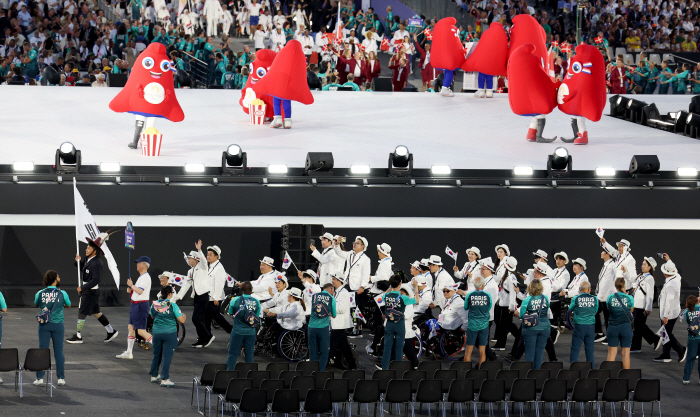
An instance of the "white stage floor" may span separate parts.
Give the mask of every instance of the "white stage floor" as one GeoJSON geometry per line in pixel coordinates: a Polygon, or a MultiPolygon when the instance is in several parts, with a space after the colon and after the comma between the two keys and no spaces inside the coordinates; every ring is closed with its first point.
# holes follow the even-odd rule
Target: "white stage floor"
{"type": "MultiPolygon", "coordinates": [[[[405,144],[414,155],[414,167],[421,168],[446,164],[455,169],[510,169],[518,164],[545,170],[547,155],[564,143],[558,140],[550,144],[528,143],[525,138],[530,118],[515,116],[510,110],[506,95],[497,95],[492,99],[475,99],[472,94],[458,94],[453,98],[444,98],[437,94],[411,93],[317,92],[312,106],[293,103],[294,129],[282,130],[250,125],[248,117],[238,105],[240,90],[178,90],[177,95],[185,114],[185,121],[175,124],[161,118],[155,126],[164,134],[161,157],[146,157],[126,146],[133,136],[134,115],[113,113],[107,105],[119,90],[111,88],[34,88],[2,85],[0,109],[1,142],[0,164],[30,160],[38,164],[53,164],[55,151],[63,141],[72,141],[82,152],[83,164],[88,165],[117,161],[124,165],[181,166],[188,162],[219,166],[222,152],[230,143],[238,143],[248,154],[248,165],[260,167],[270,164],[286,164],[292,167],[303,167],[307,151],[333,152],[336,167],[348,167],[352,164],[367,164],[375,168],[386,167],[388,154],[399,144],[405,144]]],[[[586,146],[566,145],[573,157],[573,169],[592,169],[601,166],[627,170],[632,154],[657,154],[663,170],[674,170],[680,166],[700,167],[700,141],[603,116],[599,123],[588,123],[590,143],[586,146]]],[[[656,104],[661,112],[687,110],[691,96],[654,96],[638,96],[656,104]]],[[[548,118],[544,136],[573,136],[568,116],[556,110],[548,118]]]]}

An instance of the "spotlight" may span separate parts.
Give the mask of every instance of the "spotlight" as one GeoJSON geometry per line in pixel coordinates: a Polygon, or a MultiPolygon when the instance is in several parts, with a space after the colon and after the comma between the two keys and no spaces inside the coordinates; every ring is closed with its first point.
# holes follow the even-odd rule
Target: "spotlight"
{"type": "Polygon", "coordinates": [[[286,174],[288,170],[287,165],[281,165],[283,164],[276,165],[272,164],[274,165],[268,165],[268,173],[273,174],[286,174]]]}
{"type": "Polygon", "coordinates": [[[100,164],[100,171],[104,173],[113,172],[119,172],[120,170],[120,164],[117,162],[103,162],[101,163],[100,164]]]}
{"type": "Polygon", "coordinates": [[[686,135],[687,121],[689,113],[681,110],[675,113],[675,133],[682,135],[686,135]]]}
{"type": "Polygon", "coordinates": [[[642,122],[643,114],[642,110],[648,103],[634,99],[630,99],[627,103],[627,110],[625,116],[626,120],[639,124],[643,123],[642,122]]]}
{"type": "Polygon", "coordinates": [[[221,173],[229,173],[242,174],[247,167],[247,153],[242,151],[241,147],[236,144],[231,144],[222,154],[222,158],[221,173]]]}
{"type": "Polygon", "coordinates": [[[434,165],[432,166],[431,167],[431,173],[434,175],[449,175],[451,172],[451,166],[434,165]]]}
{"type": "Polygon", "coordinates": [[[34,171],[34,162],[28,161],[15,161],[13,164],[13,170],[17,172],[25,172],[34,171]]]}
{"type": "Polygon", "coordinates": [[[204,173],[205,171],[205,165],[201,163],[186,163],[184,167],[185,172],[188,173],[204,173]]]}
{"type": "Polygon", "coordinates": [[[369,174],[370,172],[370,166],[368,165],[351,165],[350,170],[352,174],[369,174]]]}
{"type": "Polygon", "coordinates": [[[696,95],[691,98],[691,102],[689,106],[689,112],[692,113],[696,113],[700,114],[700,95],[696,95]]]}
{"type": "Polygon", "coordinates": [[[572,166],[572,158],[566,148],[562,147],[559,147],[555,149],[554,153],[548,156],[547,168],[548,176],[551,178],[561,178],[570,177],[572,166]]]}
{"type": "Polygon", "coordinates": [[[595,172],[596,176],[601,177],[613,177],[617,174],[614,168],[606,167],[599,167],[595,169],[595,172]]]}
{"type": "Polygon", "coordinates": [[[610,117],[624,118],[627,107],[628,98],[619,95],[615,95],[610,97],[609,101],[610,105],[610,117]]]}
{"type": "Polygon", "coordinates": [[[675,127],[675,113],[671,113],[662,116],[659,112],[657,106],[653,103],[642,108],[642,124],[651,127],[667,131],[673,131],[675,127]]]}
{"type": "Polygon", "coordinates": [[[700,115],[693,113],[689,113],[686,119],[686,128],[685,130],[688,137],[694,138],[698,138],[699,134],[698,130],[700,127],[700,115]]]}
{"type": "Polygon", "coordinates": [[[388,168],[391,176],[398,176],[411,175],[413,167],[413,154],[409,152],[408,148],[402,144],[396,147],[394,152],[389,155],[388,168]]]}
{"type": "Polygon", "coordinates": [[[677,170],[677,175],[680,177],[696,177],[699,171],[695,168],[683,167],[679,167],[677,170]]]}
{"type": "Polygon", "coordinates": [[[306,158],[304,173],[310,176],[328,176],[332,175],[332,169],[334,165],[334,159],[331,152],[308,152],[306,158]]]}
{"type": "Polygon", "coordinates": [[[651,175],[655,174],[659,171],[660,167],[660,163],[658,157],[655,155],[634,155],[630,163],[629,170],[629,174],[635,176],[640,175],[651,175]]]}
{"type": "Polygon", "coordinates": [[[55,163],[54,167],[57,173],[64,172],[78,172],[81,165],[81,151],[76,149],[74,145],[70,142],[65,142],[60,145],[59,149],[57,149],[55,157],[55,163]]]}
{"type": "Polygon", "coordinates": [[[517,176],[531,176],[533,173],[533,168],[529,166],[517,166],[513,168],[513,174],[517,176]]]}

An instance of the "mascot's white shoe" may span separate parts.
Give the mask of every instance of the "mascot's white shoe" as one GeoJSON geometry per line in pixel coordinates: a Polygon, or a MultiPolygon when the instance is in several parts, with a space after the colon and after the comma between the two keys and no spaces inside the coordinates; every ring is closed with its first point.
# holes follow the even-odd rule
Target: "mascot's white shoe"
{"type": "Polygon", "coordinates": [[[284,119],[283,125],[284,123],[284,129],[291,129],[292,127],[292,120],[290,119],[284,119]]]}
{"type": "Polygon", "coordinates": [[[487,89],[485,94],[486,98],[493,98],[493,90],[489,89],[487,89]]]}
{"type": "Polygon", "coordinates": [[[274,116],[274,117],[271,123],[271,128],[279,128],[283,127],[283,120],[282,116],[274,116]]]}
{"type": "Polygon", "coordinates": [[[478,98],[482,97],[481,95],[483,92],[483,90],[477,89],[475,93],[474,92],[474,97],[478,98]]]}
{"type": "Polygon", "coordinates": [[[486,91],[484,90],[478,90],[479,95],[478,96],[479,98],[483,98],[486,97],[486,91]]]}
{"type": "Polygon", "coordinates": [[[440,95],[447,97],[454,97],[454,94],[450,88],[448,87],[442,86],[444,87],[441,87],[440,95]]]}

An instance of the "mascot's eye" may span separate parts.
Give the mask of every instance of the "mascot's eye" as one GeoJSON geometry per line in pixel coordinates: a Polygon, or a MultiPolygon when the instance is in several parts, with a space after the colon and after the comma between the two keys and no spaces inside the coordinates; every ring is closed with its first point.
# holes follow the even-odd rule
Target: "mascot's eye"
{"type": "Polygon", "coordinates": [[[150,57],[146,57],[142,60],[142,64],[144,68],[150,70],[154,65],[154,60],[150,57]]]}
{"type": "Polygon", "coordinates": [[[169,61],[165,60],[163,60],[160,65],[160,69],[164,72],[166,72],[170,70],[170,65],[169,61]]]}
{"type": "Polygon", "coordinates": [[[258,68],[256,72],[256,75],[260,78],[264,77],[266,74],[266,69],[261,67],[262,68],[258,68]]]}
{"type": "Polygon", "coordinates": [[[582,65],[578,62],[576,62],[572,64],[572,69],[574,73],[579,73],[582,69],[582,65]]]}

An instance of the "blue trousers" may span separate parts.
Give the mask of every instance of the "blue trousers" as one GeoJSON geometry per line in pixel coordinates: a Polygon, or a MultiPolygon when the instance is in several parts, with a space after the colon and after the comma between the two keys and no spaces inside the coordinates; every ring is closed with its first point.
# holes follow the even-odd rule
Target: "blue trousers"
{"type": "Polygon", "coordinates": [[[382,369],[388,370],[391,360],[399,361],[403,361],[403,350],[405,342],[405,323],[402,321],[397,323],[387,322],[384,334],[384,347],[382,357],[382,369]]]}
{"type": "Polygon", "coordinates": [[[489,90],[493,89],[493,76],[479,72],[478,75],[478,88],[480,89],[484,89],[484,84],[486,84],[486,89],[490,89],[489,90]]]}
{"type": "Polygon", "coordinates": [[[669,84],[660,84],[659,87],[659,93],[660,95],[664,95],[668,94],[669,84]]]}
{"type": "MultiPolygon", "coordinates": [[[[58,379],[65,379],[65,375],[64,371],[65,365],[65,359],[63,351],[64,335],[64,323],[47,323],[45,324],[40,324],[38,328],[39,344],[39,348],[49,348],[51,340],[53,343],[53,351],[57,376],[58,379]]],[[[45,372],[41,371],[36,373],[36,379],[43,379],[45,372]]]]}
{"type": "Polygon", "coordinates": [[[533,361],[533,369],[540,369],[543,359],[544,350],[550,334],[549,324],[546,329],[538,330],[524,328],[522,334],[525,347],[525,361],[533,361]]]}
{"type": "Polygon", "coordinates": [[[1,349],[2,333],[2,318],[0,318],[0,347],[1,349]]]}
{"type": "MultiPolygon", "coordinates": [[[[690,337],[689,335],[687,342],[687,350],[686,363],[685,363],[683,379],[685,381],[690,381],[691,376],[692,372],[700,346],[700,336],[696,337],[690,337]]],[[[700,375],[700,362],[698,367],[698,371],[700,375]]]]}
{"type": "Polygon", "coordinates": [[[254,362],[254,350],[256,337],[255,334],[249,335],[240,335],[232,331],[230,335],[230,342],[226,364],[227,366],[227,370],[234,370],[242,346],[244,350],[245,362],[250,363],[254,362]]]}
{"type": "Polygon", "coordinates": [[[443,85],[445,87],[450,87],[453,81],[454,74],[454,70],[443,69],[444,74],[443,85]]]}
{"type": "Polygon", "coordinates": [[[309,353],[311,361],[319,361],[319,369],[325,372],[329,356],[330,342],[330,334],[328,326],[323,328],[308,328],[307,336],[308,340],[309,353]]]}
{"type": "Polygon", "coordinates": [[[292,118],[291,101],[289,100],[281,99],[273,96],[273,104],[274,114],[277,116],[282,115],[281,109],[285,110],[283,114],[284,118],[292,118]]]}
{"type": "Polygon", "coordinates": [[[572,337],[572,342],[570,356],[570,362],[574,362],[578,361],[581,344],[584,345],[586,360],[593,363],[593,367],[595,370],[594,355],[594,345],[595,325],[593,324],[585,325],[587,324],[576,324],[574,330],[572,337]]]}
{"type": "Polygon", "coordinates": [[[161,375],[163,380],[169,379],[169,369],[174,352],[178,345],[177,336],[177,332],[170,333],[153,333],[153,357],[149,374],[153,377],[161,375]],[[158,371],[161,365],[162,363],[162,369],[160,375],[158,371]]]}

